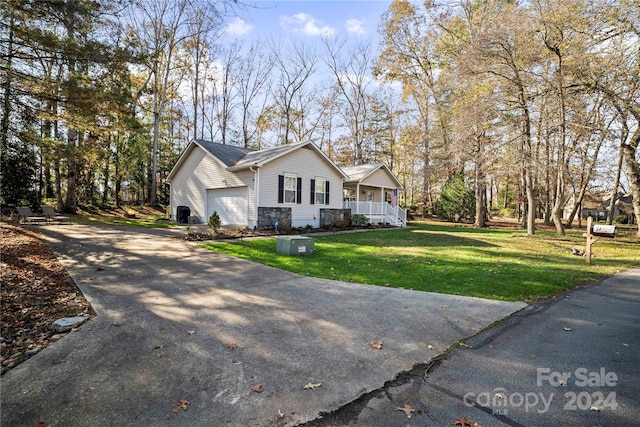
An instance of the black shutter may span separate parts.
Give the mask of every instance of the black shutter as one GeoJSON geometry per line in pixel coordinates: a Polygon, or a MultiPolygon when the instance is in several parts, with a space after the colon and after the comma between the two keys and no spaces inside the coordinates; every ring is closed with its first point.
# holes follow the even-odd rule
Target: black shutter
{"type": "Polygon", "coordinates": [[[325,181],[325,204],[328,205],[329,203],[329,192],[330,194],[329,187],[329,181],[325,181]]]}
{"type": "Polygon", "coordinates": [[[311,179],[310,182],[311,182],[310,195],[310,204],[315,204],[315,179],[311,179]]]}
{"type": "Polygon", "coordinates": [[[286,178],[282,175],[278,175],[278,203],[283,203],[284,199],[284,178],[286,178]]]}
{"type": "Polygon", "coordinates": [[[297,181],[297,204],[301,204],[302,202],[302,178],[298,176],[297,181]]]}

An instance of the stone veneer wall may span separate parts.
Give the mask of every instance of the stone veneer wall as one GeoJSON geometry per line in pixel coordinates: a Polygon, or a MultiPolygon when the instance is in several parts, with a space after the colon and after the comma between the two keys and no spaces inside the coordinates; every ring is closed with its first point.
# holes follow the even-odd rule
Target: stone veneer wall
{"type": "Polygon", "coordinates": [[[292,221],[292,217],[291,208],[269,207],[258,207],[258,211],[257,228],[268,229],[274,228],[275,221],[277,219],[279,223],[279,227],[291,227],[292,221]]]}
{"type": "Polygon", "coordinates": [[[351,209],[320,209],[320,227],[347,226],[351,225],[351,209]]]}

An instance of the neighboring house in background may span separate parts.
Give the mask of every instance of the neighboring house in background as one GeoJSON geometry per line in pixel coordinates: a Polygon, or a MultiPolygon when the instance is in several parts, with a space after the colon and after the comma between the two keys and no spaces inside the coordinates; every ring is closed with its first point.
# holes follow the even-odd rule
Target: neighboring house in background
{"type": "MultiPolygon", "coordinates": [[[[403,226],[407,214],[397,206],[397,194],[401,186],[391,171],[383,164],[369,165],[354,168],[343,168],[351,173],[346,173],[326,156],[315,144],[308,142],[285,145],[255,151],[239,147],[197,140],[189,144],[168,176],[170,186],[170,217],[179,222],[206,223],[213,212],[218,212],[222,225],[232,225],[253,228],[281,226],[305,227],[310,226],[315,228],[333,224],[345,218],[345,209],[352,208],[352,214],[357,213],[358,206],[343,205],[343,187],[357,191],[373,191],[367,206],[367,212],[375,214],[369,218],[370,222],[388,222],[403,226]],[[402,221],[390,221],[391,217],[385,209],[380,216],[371,211],[385,204],[392,212],[400,211],[405,215],[402,221]],[[392,198],[395,206],[391,209],[392,198]]],[[[356,195],[354,201],[366,202],[356,195]]]]}
{"type": "Polygon", "coordinates": [[[171,185],[170,198],[170,210],[172,218],[178,220],[178,212],[186,207],[192,220],[206,223],[213,212],[218,212],[222,224],[249,227],[266,227],[283,226],[303,227],[307,226],[318,227],[324,223],[335,221],[334,216],[343,214],[342,203],[342,183],[346,176],[315,144],[308,142],[286,145],[255,151],[233,146],[197,140],[189,144],[168,176],[171,185]]]}
{"type": "Polygon", "coordinates": [[[348,177],[343,184],[343,207],[350,209],[352,214],[364,214],[373,223],[381,222],[396,225],[406,225],[406,211],[399,207],[399,192],[403,187],[396,177],[387,166],[382,163],[375,163],[362,165],[341,167],[343,171],[348,177]]]}

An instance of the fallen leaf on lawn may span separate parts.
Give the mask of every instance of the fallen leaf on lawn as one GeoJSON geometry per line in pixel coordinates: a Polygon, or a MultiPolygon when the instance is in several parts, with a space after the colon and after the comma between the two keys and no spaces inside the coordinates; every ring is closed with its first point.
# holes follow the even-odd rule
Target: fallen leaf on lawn
{"type": "Polygon", "coordinates": [[[253,391],[259,393],[263,392],[264,389],[263,388],[261,385],[262,384],[257,384],[251,387],[252,392],[253,391]]]}
{"type": "Polygon", "coordinates": [[[564,327],[563,330],[566,331],[572,331],[572,328],[568,327],[564,327]]]}
{"type": "Polygon", "coordinates": [[[416,411],[410,407],[412,406],[406,404],[402,407],[399,407],[394,410],[398,411],[402,411],[406,413],[407,418],[411,419],[411,414],[416,411]]]}
{"type": "Polygon", "coordinates": [[[159,357],[163,357],[167,355],[167,353],[162,352],[158,352],[157,355],[159,357]]]}
{"type": "Polygon", "coordinates": [[[228,343],[226,347],[231,350],[239,348],[238,347],[238,345],[234,343],[228,343]]]}
{"type": "Polygon", "coordinates": [[[178,413],[180,409],[184,410],[184,411],[188,410],[190,403],[188,400],[179,400],[178,402],[174,403],[174,407],[173,411],[174,413],[178,413]]]}
{"type": "Polygon", "coordinates": [[[433,350],[435,348],[433,346],[429,344],[427,347],[429,350],[433,350]]]}
{"type": "Polygon", "coordinates": [[[469,348],[473,348],[472,346],[463,342],[461,342],[460,341],[459,346],[469,348]]]}
{"type": "Polygon", "coordinates": [[[283,418],[284,417],[284,413],[279,409],[278,410],[278,414],[280,418],[283,418]]]}
{"type": "Polygon", "coordinates": [[[381,349],[383,344],[382,341],[371,341],[370,343],[371,347],[375,348],[376,349],[381,349]]]}
{"type": "Polygon", "coordinates": [[[186,331],[187,334],[191,335],[195,334],[195,330],[189,330],[191,331],[186,331]]]}
{"type": "Polygon", "coordinates": [[[304,389],[314,389],[321,386],[323,384],[319,383],[313,384],[314,383],[309,383],[304,386],[304,389]]]}
{"type": "Polygon", "coordinates": [[[162,349],[163,347],[163,345],[161,344],[157,345],[155,345],[154,344],[153,349],[162,349]]]}

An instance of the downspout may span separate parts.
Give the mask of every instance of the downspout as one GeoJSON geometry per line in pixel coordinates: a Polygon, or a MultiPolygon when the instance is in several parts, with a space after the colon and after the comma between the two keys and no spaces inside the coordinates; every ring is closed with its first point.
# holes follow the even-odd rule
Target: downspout
{"type": "Polygon", "coordinates": [[[260,189],[259,180],[259,169],[251,166],[249,169],[254,173],[254,217],[253,222],[254,228],[257,228],[258,222],[258,214],[259,192],[259,187],[260,189]]]}

